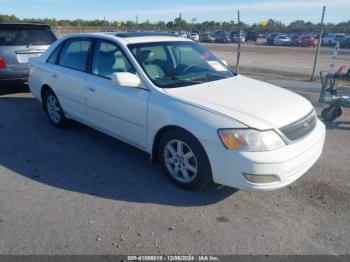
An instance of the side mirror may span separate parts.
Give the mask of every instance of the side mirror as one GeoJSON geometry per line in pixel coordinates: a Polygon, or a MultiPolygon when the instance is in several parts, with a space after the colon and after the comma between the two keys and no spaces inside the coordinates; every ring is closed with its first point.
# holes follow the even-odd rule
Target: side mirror
{"type": "Polygon", "coordinates": [[[141,86],[141,82],[140,78],[136,75],[128,72],[120,72],[116,73],[113,73],[112,76],[112,83],[118,86],[134,87],[137,88],[141,86]]]}
{"type": "Polygon", "coordinates": [[[226,65],[227,67],[228,65],[228,64],[226,60],[222,60],[222,63],[226,65]]]}

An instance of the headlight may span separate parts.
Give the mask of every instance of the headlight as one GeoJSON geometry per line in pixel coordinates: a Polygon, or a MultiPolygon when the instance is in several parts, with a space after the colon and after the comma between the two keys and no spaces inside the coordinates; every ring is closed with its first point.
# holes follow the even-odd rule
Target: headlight
{"type": "Polygon", "coordinates": [[[281,147],[285,145],[285,144],[281,137],[277,133],[272,130],[266,131],[260,131],[252,129],[220,129],[218,132],[219,136],[225,147],[232,150],[243,151],[257,152],[262,151],[268,151],[276,149],[281,147]]]}

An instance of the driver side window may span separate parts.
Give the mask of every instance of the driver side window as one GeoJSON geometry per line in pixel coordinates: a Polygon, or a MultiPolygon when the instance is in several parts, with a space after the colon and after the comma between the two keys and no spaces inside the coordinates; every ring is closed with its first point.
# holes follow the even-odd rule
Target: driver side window
{"type": "Polygon", "coordinates": [[[100,76],[107,78],[111,78],[113,73],[122,72],[126,72],[135,73],[134,69],[127,59],[124,54],[117,45],[110,42],[102,41],[98,41],[95,47],[93,55],[92,70],[92,74],[100,76]]]}

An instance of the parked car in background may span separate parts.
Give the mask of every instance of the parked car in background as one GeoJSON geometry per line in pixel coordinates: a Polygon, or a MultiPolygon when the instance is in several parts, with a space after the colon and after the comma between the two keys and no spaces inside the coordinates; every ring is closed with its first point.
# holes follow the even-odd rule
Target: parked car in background
{"type": "Polygon", "coordinates": [[[213,34],[209,32],[204,32],[200,34],[200,41],[203,42],[215,42],[215,38],[214,34],[213,34]]]}
{"type": "Polygon", "coordinates": [[[264,39],[268,38],[267,37],[267,34],[266,34],[261,33],[257,35],[257,38],[264,39]]]}
{"type": "Polygon", "coordinates": [[[0,23],[0,82],[26,82],[28,77],[28,62],[30,58],[40,56],[52,43],[56,41],[56,37],[48,25],[39,23],[0,23]]]}
{"type": "Polygon", "coordinates": [[[242,32],[238,33],[240,32],[233,34],[232,38],[231,36],[231,40],[233,43],[237,43],[239,42],[244,43],[246,41],[244,32],[242,32]]]}
{"type": "Polygon", "coordinates": [[[189,34],[188,37],[190,39],[194,41],[199,41],[200,40],[199,35],[200,34],[196,33],[193,32],[189,34]]]}
{"type": "Polygon", "coordinates": [[[174,31],[172,31],[168,33],[171,34],[175,36],[180,36],[178,32],[174,31]]]}
{"type": "Polygon", "coordinates": [[[267,40],[267,45],[274,45],[274,40],[277,35],[282,34],[280,33],[271,33],[267,35],[266,40],[267,38],[266,42],[267,40]]]}
{"type": "Polygon", "coordinates": [[[188,38],[188,33],[186,32],[181,32],[181,35],[180,36],[184,38],[188,38]]]}
{"type": "Polygon", "coordinates": [[[130,144],[148,153],[154,162],[160,162],[170,180],[180,187],[187,189],[197,189],[202,188],[212,182],[241,189],[263,191],[274,190],[287,186],[297,180],[311,168],[321,155],[325,138],[325,125],[319,120],[311,103],[301,96],[282,88],[237,74],[201,45],[190,40],[177,37],[146,33],[92,33],[66,36],[59,40],[43,55],[30,61],[29,87],[33,94],[41,103],[41,108],[46,111],[49,121],[56,127],[65,127],[69,118],[73,119],[130,144]]]}
{"type": "Polygon", "coordinates": [[[225,31],[219,30],[221,31],[216,31],[214,34],[215,38],[216,38],[221,34],[227,33],[225,31]]]}
{"type": "Polygon", "coordinates": [[[230,35],[226,32],[223,32],[217,35],[215,40],[217,41],[215,42],[222,43],[230,43],[231,41],[230,35]]]}
{"type": "Polygon", "coordinates": [[[281,34],[277,35],[274,39],[274,45],[281,46],[286,46],[291,45],[291,39],[285,34],[281,34]]]}
{"type": "Polygon", "coordinates": [[[345,38],[341,43],[341,47],[344,48],[350,48],[350,36],[346,36],[345,38]]]}
{"type": "Polygon", "coordinates": [[[333,46],[338,42],[342,43],[341,42],[346,38],[346,35],[344,34],[328,34],[328,35],[322,38],[322,45],[329,46],[333,46]]]}
{"type": "Polygon", "coordinates": [[[296,40],[294,44],[295,46],[308,47],[317,47],[318,43],[318,40],[313,37],[314,36],[308,35],[302,35],[296,40]]]}
{"type": "Polygon", "coordinates": [[[288,35],[291,40],[291,45],[296,46],[298,46],[298,41],[300,37],[304,35],[305,34],[299,33],[292,33],[288,35]]]}
{"type": "Polygon", "coordinates": [[[258,37],[257,33],[253,31],[249,31],[246,33],[245,40],[248,42],[256,42],[258,37]]]}

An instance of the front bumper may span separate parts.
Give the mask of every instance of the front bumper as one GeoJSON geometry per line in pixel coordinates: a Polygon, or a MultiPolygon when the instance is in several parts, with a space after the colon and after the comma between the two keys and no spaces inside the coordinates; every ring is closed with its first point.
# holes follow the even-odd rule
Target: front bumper
{"type": "Polygon", "coordinates": [[[317,124],[314,130],[308,136],[297,142],[272,151],[262,152],[239,152],[225,149],[222,145],[204,142],[204,145],[210,161],[214,182],[236,188],[241,189],[260,191],[266,191],[278,189],[286,186],[294,182],[309,170],[313,166],[320,156],[322,152],[326,133],[324,124],[318,119],[317,124]],[[273,175],[278,176],[279,182],[257,184],[249,182],[243,175],[243,173],[257,175],[273,175]]]}

